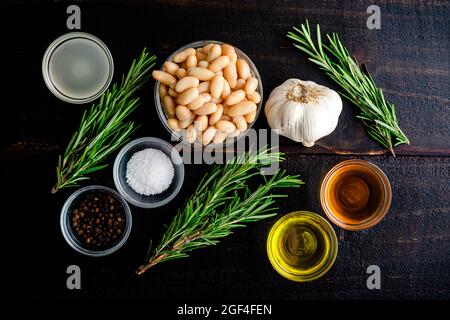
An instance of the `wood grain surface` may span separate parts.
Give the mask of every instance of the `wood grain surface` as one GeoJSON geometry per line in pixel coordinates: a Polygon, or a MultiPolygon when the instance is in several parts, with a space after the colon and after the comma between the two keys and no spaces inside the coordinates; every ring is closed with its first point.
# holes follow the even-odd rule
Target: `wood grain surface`
{"type": "MultiPolygon", "coordinates": [[[[82,30],[100,37],[111,50],[115,64],[115,80],[128,69],[132,59],[145,47],[158,56],[158,68],[168,55],[184,44],[201,39],[215,39],[233,44],[245,52],[257,66],[262,78],[265,99],[274,87],[291,77],[312,80],[335,89],[340,89],[286,39],[286,31],[308,19],[312,23],[319,23],[325,32],[338,32],[344,43],[361,63],[365,63],[388,99],[396,104],[400,125],[411,141],[411,145],[397,148],[397,159],[387,155],[383,148],[370,140],[362,125],[355,117],[357,110],[345,101],[337,129],[310,149],[281,137],[281,150],[287,152],[287,161],[282,165],[290,174],[300,174],[307,184],[298,190],[290,190],[288,200],[279,202],[280,216],[295,210],[310,210],[323,215],[318,194],[322,178],[332,166],[345,159],[360,158],[374,162],[384,170],[392,183],[393,201],[389,213],[379,225],[367,231],[351,232],[334,227],[339,239],[339,253],[335,265],[327,275],[313,283],[299,284],[285,280],[274,271],[266,256],[265,243],[268,231],[277,218],[250,225],[223,240],[220,245],[195,252],[189,259],[162,264],[139,278],[133,271],[143,262],[150,239],[157,242],[164,228],[210,167],[206,165],[186,165],[186,178],[181,192],[170,204],[155,210],[132,208],[134,224],[130,239],[118,253],[99,259],[87,258],[76,253],[65,243],[59,228],[60,208],[73,189],[65,190],[55,195],[50,195],[58,155],[63,151],[85,108],[61,102],[48,91],[41,76],[41,60],[46,47],[58,36],[68,31],[65,26],[67,1],[40,4],[12,1],[0,3],[0,28],[5,31],[2,47],[3,77],[1,176],[4,188],[3,198],[2,267],[4,293],[14,296],[71,298],[76,297],[178,299],[290,299],[450,299],[450,157],[449,121],[450,101],[450,3],[446,1],[375,1],[381,8],[381,30],[367,30],[367,7],[374,1],[188,1],[177,1],[139,1],[77,2],[82,11],[82,30]],[[83,271],[83,289],[75,292],[66,289],[66,266],[77,263],[83,271]],[[372,264],[379,265],[382,271],[382,290],[368,290],[366,268],[372,264]]],[[[169,140],[169,135],[160,122],[153,103],[153,80],[139,92],[143,103],[132,117],[141,127],[134,137],[154,136],[169,140]]],[[[99,184],[114,187],[110,168],[93,175],[88,184],[99,184]]],[[[265,116],[261,113],[255,128],[268,128],[265,116]]]]}

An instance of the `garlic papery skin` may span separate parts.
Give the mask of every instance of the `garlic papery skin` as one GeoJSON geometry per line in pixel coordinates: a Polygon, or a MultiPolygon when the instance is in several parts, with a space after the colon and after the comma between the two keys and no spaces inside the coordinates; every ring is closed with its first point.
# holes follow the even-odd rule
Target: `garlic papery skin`
{"type": "Polygon", "coordinates": [[[270,127],[277,133],[287,137],[297,142],[301,142],[305,147],[312,147],[317,140],[333,132],[337,125],[339,116],[342,110],[342,101],[337,92],[312,81],[304,81],[292,78],[287,80],[272,91],[265,105],[265,113],[270,127]]]}

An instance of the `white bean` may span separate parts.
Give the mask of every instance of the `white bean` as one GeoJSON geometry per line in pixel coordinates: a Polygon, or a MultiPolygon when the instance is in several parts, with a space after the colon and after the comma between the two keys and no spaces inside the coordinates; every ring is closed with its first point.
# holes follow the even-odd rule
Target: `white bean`
{"type": "Polygon", "coordinates": [[[197,56],[196,58],[195,54],[191,54],[193,55],[189,55],[186,60],[186,69],[190,69],[188,68],[193,67],[197,66],[197,56]]]}
{"type": "Polygon", "coordinates": [[[175,113],[175,103],[172,97],[168,95],[167,95],[162,99],[163,105],[165,110],[168,115],[173,116],[175,113]]]}
{"type": "Polygon", "coordinates": [[[219,130],[217,130],[215,134],[212,142],[215,144],[218,144],[223,142],[226,138],[227,137],[227,133],[223,132],[219,130]]]}
{"type": "Polygon", "coordinates": [[[230,105],[228,106],[234,105],[244,100],[245,98],[245,92],[242,90],[238,90],[230,93],[230,94],[225,101],[225,104],[230,105]]]}
{"type": "Polygon", "coordinates": [[[171,61],[166,61],[163,65],[163,67],[164,71],[169,73],[173,75],[175,75],[177,70],[179,69],[179,65],[171,61]]]}
{"type": "Polygon", "coordinates": [[[204,104],[202,107],[194,111],[194,114],[199,115],[208,115],[212,114],[217,111],[217,106],[215,103],[211,102],[204,104]]]}
{"type": "Polygon", "coordinates": [[[221,119],[223,113],[223,109],[224,109],[222,104],[217,104],[217,111],[210,115],[209,120],[209,125],[213,126],[214,125],[221,119]]]}
{"type": "Polygon", "coordinates": [[[235,87],[234,90],[243,90],[245,86],[246,82],[244,79],[238,79],[235,87]]]}
{"type": "Polygon", "coordinates": [[[216,44],[213,44],[210,49],[208,53],[208,57],[207,59],[210,63],[216,59],[221,56],[221,49],[220,45],[216,44]]]}
{"type": "Polygon", "coordinates": [[[225,80],[224,83],[224,85],[221,96],[223,98],[221,99],[226,99],[230,94],[231,93],[231,89],[229,85],[228,81],[225,80]]]}
{"type": "Polygon", "coordinates": [[[193,117],[191,112],[186,106],[182,105],[178,105],[175,110],[176,117],[180,120],[188,120],[192,118],[193,117]]]}
{"type": "Polygon", "coordinates": [[[190,88],[179,95],[177,99],[178,104],[183,105],[187,105],[193,101],[199,94],[198,89],[196,88],[190,88]]]}
{"type": "Polygon", "coordinates": [[[187,142],[192,143],[194,142],[197,136],[197,131],[195,129],[193,124],[190,124],[186,130],[186,132],[185,137],[187,142]]]}
{"type": "Polygon", "coordinates": [[[228,56],[220,56],[215,59],[215,60],[211,62],[208,68],[212,71],[215,72],[221,71],[223,69],[230,63],[230,60],[228,56]]]}
{"type": "Polygon", "coordinates": [[[232,122],[225,120],[219,120],[215,125],[216,128],[221,131],[227,133],[227,134],[232,132],[235,131],[236,127],[232,122]]]}
{"type": "Polygon", "coordinates": [[[180,129],[180,128],[178,124],[178,120],[175,118],[169,118],[167,121],[168,126],[173,130],[175,131],[179,131],[180,129]]]}
{"type": "Polygon", "coordinates": [[[152,73],[153,78],[158,81],[170,87],[176,86],[175,85],[177,81],[175,77],[168,73],[163,71],[158,70],[154,70],[152,73]]]}
{"type": "Polygon", "coordinates": [[[244,117],[247,123],[251,123],[255,120],[256,116],[256,110],[251,112],[250,112],[244,115],[244,117]]]}
{"type": "Polygon", "coordinates": [[[216,132],[216,128],[210,126],[203,132],[202,139],[202,144],[205,145],[209,144],[214,137],[216,132]]]}
{"type": "Polygon", "coordinates": [[[160,83],[159,90],[160,97],[162,98],[168,94],[168,86],[164,84],[160,83]]]}
{"type": "Polygon", "coordinates": [[[176,84],[175,89],[178,93],[181,93],[191,88],[198,87],[199,83],[199,81],[197,78],[189,76],[186,76],[178,81],[176,84]]]}
{"type": "Polygon", "coordinates": [[[236,64],[237,69],[239,77],[245,80],[246,80],[251,76],[250,72],[250,68],[248,64],[245,60],[241,59],[237,59],[236,64]]]}
{"type": "Polygon", "coordinates": [[[215,76],[213,72],[210,70],[205,68],[199,67],[192,67],[188,70],[187,75],[195,77],[201,81],[209,81],[215,76]]]}
{"type": "Polygon", "coordinates": [[[176,98],[178,97],[178,93],[172,88],[169,88],[168,93],[171,97],[176,98]]]}
{"type": "Polygon", "coordinates": [[[201,93],[208,92],[210,87],[210,82],[208,81],[203,81],[205,82],[201,82],[198,87],[199,93],[201,93]]]}
{"type": "Polygon", "coordinates": [[[204,115],[200,116],[197,116],[196,120],[194,122],[194,126],[197,131],[202,132],[208,127],[208,116],[204,115]]]}
{"type": "Polygon", "coordinates": [[[247,98],[252,101],[256,104],[257,104],[261,101],[261,97],[259,93],[256,91],[255,91],[252,93],[247,95],[247,98]]]}
{"type": "Polygon", "coordinates": [[[230,86],[231,89],[234,89],[237,83],[237,71],[236,66],[234,63],[230,63],[224,68],[223,73],[224,77],[228,82],[230,86]]]}
{"type": "Polygon", "coordinates": [[[251,77],[251,78],[247,80],[244,89],[246,94],[249,95],[255,92],[256,89],[258,85],[258,81],[255,77],[251,77]]]}
{"type": "Polygon", "coordinates": [[[186,76],[187,72],[186,69],[182,68],[179,68],[176,72],[176,77],[179,79],[181,79],[186,76]]]}
{"type": "Polygon", "coordinates": [[[183,51],[181,52],[180,52],[174,56],[172,60],[173,60],[173,62],[177,63],[181,63],[185,61],[187,57],[186,53],[183,51]]]}
{"type": "Polygon", "coordinates": [[[229,107],[228,114],[232,117],[241,116],[253,111],[255,111],[257,107],[255,103],[252,101],[245,100],[235,105],[229,107]]]}
{"type": "Polygon", "coordinates": [[[201,60],[203,61],[199,61],[198,66],[199,67],[208,68],[209,66],[209,62],[205,60],[201,60]]]}
{"type": "Polygon", "coordinates": [[[218,99],[221,95],[223,90],[224,84],[224,80],[223,76],[218,75],[213,78],[211,82],[210,89],[211,95],[214,99],[218,99]]]}
{"type": "Polygon", "coordinates": [[[233,118],[233,122],[240,131],[243,132],[247,129],[247,123],[244,117],[242,116],[238,116],[233,118]]]}

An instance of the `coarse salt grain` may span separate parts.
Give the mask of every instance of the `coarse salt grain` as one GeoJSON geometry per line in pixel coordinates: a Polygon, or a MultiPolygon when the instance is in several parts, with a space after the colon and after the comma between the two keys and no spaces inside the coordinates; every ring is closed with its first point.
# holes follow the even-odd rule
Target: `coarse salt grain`
{"type": "Polygon", "coordinates": [[[174,168],[172,163],[168,156],[158,149],[148,148],[137,152],[131,157],[127,164],[126,176],[126,180],[128,184],[133,190],[139,194],[147,196],[152,195],[159,194],[166,190],[170,185],[174,176],[174,168]]]}

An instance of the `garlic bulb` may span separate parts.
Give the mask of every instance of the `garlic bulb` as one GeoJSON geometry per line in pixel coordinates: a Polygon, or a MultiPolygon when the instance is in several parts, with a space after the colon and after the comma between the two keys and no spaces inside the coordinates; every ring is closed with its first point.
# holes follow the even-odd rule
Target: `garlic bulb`
{"type": "Polygon", "coordinates": [[[315,141],[331,133],[336,128],[342,108],[342,102],[340,97],[335,91],[311,81],[303,81],[296,79],[288,79],[282,84],[274,89],[265,105],[265,113],[270,127],[280,134],[298,142],[302,142],[304,146],[309,147],[313,146],[315,141]]]}

